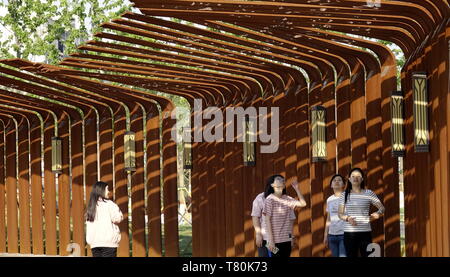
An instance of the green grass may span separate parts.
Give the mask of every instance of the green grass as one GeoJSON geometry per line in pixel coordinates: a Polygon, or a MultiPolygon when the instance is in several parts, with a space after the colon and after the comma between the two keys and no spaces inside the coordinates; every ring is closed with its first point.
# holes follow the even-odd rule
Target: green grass
{"type": "MultiPolygon", "coordinates": [[[[180,225],[179,228],[179,256],[182,257],[191,257],[192,255],[192,226],[190,225],[180,225]]],[[[165,256],[164,241],[165,237],[164,235],[164,231],[162,228],[162,243],[163,247],[162,251],[162,255],[165,256]]]]}
{"type": "Polygon", "coordinates": [[[179,226],[179,239],[180,257],[191,257],[192,255],[192,226],[190,225],[183,225],[179,226]]]}
{"type": "Polygon", "coordinates": [[[401,257],[406,257],[406,252],[405,239],[403,238],[401,238],[401,257]]]}

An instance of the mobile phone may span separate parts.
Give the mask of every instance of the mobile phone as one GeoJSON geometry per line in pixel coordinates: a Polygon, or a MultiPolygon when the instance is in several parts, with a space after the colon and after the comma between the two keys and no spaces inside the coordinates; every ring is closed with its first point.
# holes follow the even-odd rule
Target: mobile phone
{"type": "Polygon", "coordinates": [[[273,252],[271,253],[276,254],[277,254],[279,250],[279,248],[275,247],[273,252]]]}
{"type": "Polygon", "coordinates": [[[267,246],[266,244],[266,246],[268,250],[269,254],[271,253],[275,254],[278,253],[279,249],[280,248],[274,247],[274,251],[271,251],[267,246]]]}

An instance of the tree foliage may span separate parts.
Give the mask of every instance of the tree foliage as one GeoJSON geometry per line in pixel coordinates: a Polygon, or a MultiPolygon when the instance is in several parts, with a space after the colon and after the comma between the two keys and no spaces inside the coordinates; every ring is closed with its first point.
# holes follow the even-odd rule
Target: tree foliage
{"type": "Polygon", "coordinates": [[[130,5],[128,1],[118,0],[24,0],[3,0],[0,4],[0,9],[4,9],[4,15],[0,16],[0,23],[7,31],[3,34],[0,44],[0,58],[20,58],[33,60],[35,56],[45,56],[45,62],[56,64],[64,56],[74,52],[79,44],[87,40],[92,39],[92,35],[99,30],[100,24],[118,16],[125,11],[130,10],[130,5]]]}

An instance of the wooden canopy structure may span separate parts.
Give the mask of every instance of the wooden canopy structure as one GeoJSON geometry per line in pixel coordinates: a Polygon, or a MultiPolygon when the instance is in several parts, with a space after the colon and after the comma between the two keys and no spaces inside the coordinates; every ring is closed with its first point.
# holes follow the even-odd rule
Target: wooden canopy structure
{"type": "Polygon", "coordinates": [[[133,0],[140,13],[127,12],[118,19],[102,24],[104,30],[56,66],[16,59],[0,61],[0,228],[0,252],[68,255],[65,245],[77,242],[86,255],[83,213],[91,185],[99,179],[113,184],[117,203],[127,218],[120,226],[122,233],[118,256],[175,256],[179,255],[176,144],[171,138],[173,102],[153,92],[157,91],[185,97],[193,108],[195,99],[201,99],[204,107],[213,106],[220,108],[224,115],[227,107],[278,107],[280,112],[278,151],[266,154],[258,151],[264,143],[256,142],[256,162],[254,166],[244,166],[242,142],[193,142],[192,147],[192,244],[194,256],[255,256],[254,235],[250,213],[252,200],[264,187],[265,180],[272,174],[284,174],[288,181],[297,179],[309,205],[299,212],[295,230],[299,241],[291,256],[329,256],[323,244],[324,204],[331,191],[329,180],[337,172],[346,176],[352,166],[364,169],[368,186],[379,196],[386,208],[385,216],[372,224],[374,241],[380,244],[384,256],[400,256],[400,219],[398,157],[393,157],[392,138],[392,93],[398,90],[396,76],[400,76],[403,107],[404,149],[404,175],[406,256],[450,256],[450,189],[450,108],[450,6],[447,0],[374,1],[370,0],[203,1],[183,0],[133,0]],[[322,162],[312,162],[311,111],[316,106],[324,106],[326,113],[326,156],[322,162]],[[136,173],[127,173],[124,168],[124,135],[128,130],[136,133],[136,173]],[[52,172],[52,138],[62,137],[62,173],[55,176],[52,172]],[[406,58],[406,64],[398,75],[395,55],[379,39],[398,44],[406,58]],[[426,131],[425,142],[417,142],[420,119],[427,123],[420,131],[426,131]],[[416,87],[417,78],[426,80],[426,86],[416,87]],[[419,116],[420,107],[425,107],[425,119],[419,116]],[[422,91],[427,97],[420,102],[417,97],[422,91]],[[161,206],[165,217],[161,222],[161,206]]]}

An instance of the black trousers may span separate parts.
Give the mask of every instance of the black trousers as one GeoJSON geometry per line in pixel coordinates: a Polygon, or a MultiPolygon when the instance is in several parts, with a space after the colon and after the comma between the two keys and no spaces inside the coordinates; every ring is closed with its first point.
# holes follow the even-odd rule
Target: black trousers
{"type": "Polygon", "coordinates": [[[346,251],[347,257],[358,257],[358,251],[359,249],[360,256],[363,257],[368,257],[367,247],[371,242],[372,244],[372,239],[371,232],[344,232],[344,243],[346,251]]]}
{"type": "Polygon", "coordinates": [[[281,257],[288,258],[290,257],[292,248],[290,240],[289,242],[277,243],[275,245],[279,250],[276,254],[272,253],[269,254],[273,257],[281,257]]]}
{"type": "Polygon", "coordinates": [[[117,255],[117,248],[109,247],[96,247],[91,249],[93,257],[116,257],[117,255]]]}

